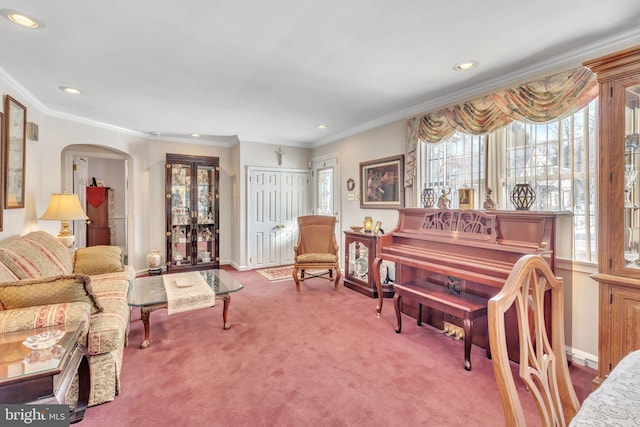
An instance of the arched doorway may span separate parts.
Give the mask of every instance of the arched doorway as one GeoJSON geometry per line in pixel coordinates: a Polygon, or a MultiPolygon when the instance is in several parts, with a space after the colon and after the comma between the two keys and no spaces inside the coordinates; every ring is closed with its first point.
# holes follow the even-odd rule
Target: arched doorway
{"type": "MultiPolygon", "coordinates": [[[[129,210],[132,206],[128,192],[128,172],[131,159],[128,154],[106,147],[91,145],[70,145],[62,151],[63,188],[72,188],[74,193],[78,194],[82,204],[86,207],[86,187],[91,184],[94,178],[105,186],[111,188],[112,197],[109,205],[112,245],[122,246],[128,254],[128,248],[133,248],[129,241],[133,225],[130,218],[129,210]]],[[[76,247],[86,247],[86,225],[84,221],[74,221],[73,227],[76,238],[76,247]]]]}

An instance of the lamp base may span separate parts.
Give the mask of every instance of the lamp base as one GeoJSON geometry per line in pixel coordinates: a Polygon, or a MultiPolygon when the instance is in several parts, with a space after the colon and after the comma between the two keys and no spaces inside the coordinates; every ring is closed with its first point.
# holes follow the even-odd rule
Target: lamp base
{"type": "Polygon", "coordinates": [[[75,236],[72,234],[59,234],[57,237],[58,239],[68,250],[73,251],[74,249],[75,236]]]}

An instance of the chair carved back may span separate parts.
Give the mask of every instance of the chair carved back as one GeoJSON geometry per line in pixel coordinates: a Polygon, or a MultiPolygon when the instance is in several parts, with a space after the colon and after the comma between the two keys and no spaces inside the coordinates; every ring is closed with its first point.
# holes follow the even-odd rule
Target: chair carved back
{"type": "Polygon", "coordinates": [[[507,352],[505,325],[505,313],[511,306],[515,307],[518,320],[518,331],[520,347],[519,375],[527,390],[536,403],[542,426],[566,426],[575,415],[580,405],[571,381],[565,351],[563,284],[562,279],[555,277],[547,262],[538,255],[525,255],[516,263],[503,288],[497,295],[489,300],[488,307],[489,336],[494,371],[502,402],[506,424],[510,426],[525,426],[526,422],[507,352]],[[545,298],[551,298],[551,338],[547,333],[548,328],[545,322],[545,298]]]}

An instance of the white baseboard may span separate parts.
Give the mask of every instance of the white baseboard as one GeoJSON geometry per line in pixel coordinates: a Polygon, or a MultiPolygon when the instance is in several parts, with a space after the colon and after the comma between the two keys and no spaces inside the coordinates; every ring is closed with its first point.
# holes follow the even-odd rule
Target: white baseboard
{"type": "Polygon", "coordinates": [[[576,364],[582,366],[598,370],[598,359],[597,355],[590,354],[567,346],[566,351],[567,357],[571,362],[576,364]]]}

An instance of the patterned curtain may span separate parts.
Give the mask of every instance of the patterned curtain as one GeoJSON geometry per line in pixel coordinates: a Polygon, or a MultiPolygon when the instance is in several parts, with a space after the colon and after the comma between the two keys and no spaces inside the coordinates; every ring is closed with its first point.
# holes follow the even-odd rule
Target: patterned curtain
{"type": "Polygon", "coordinates": [[[598,86],[594,74],[584,67],[579,67],[574,69],[486,96],[411,119],[407,123],[407,151],[410,147],[416,147],[419,139],[435,143],[446,139],[458,131],[475,135],[491,132],[509,124],[514,120],[527,122],[546,122],[566,114],[570,114],[584,107],[597,96],[598,86]],[[417,133],[415,122],[419,121],[417,133]]]}
{"type": "Polygon", "coordinates": [[[412,186],[415,179],[416,171],[416,167],[417,149],[419,137],[419,119],[415,117],[408,120],[406,126],[406,145],[404,186],[408,187],[412,186]]]}

